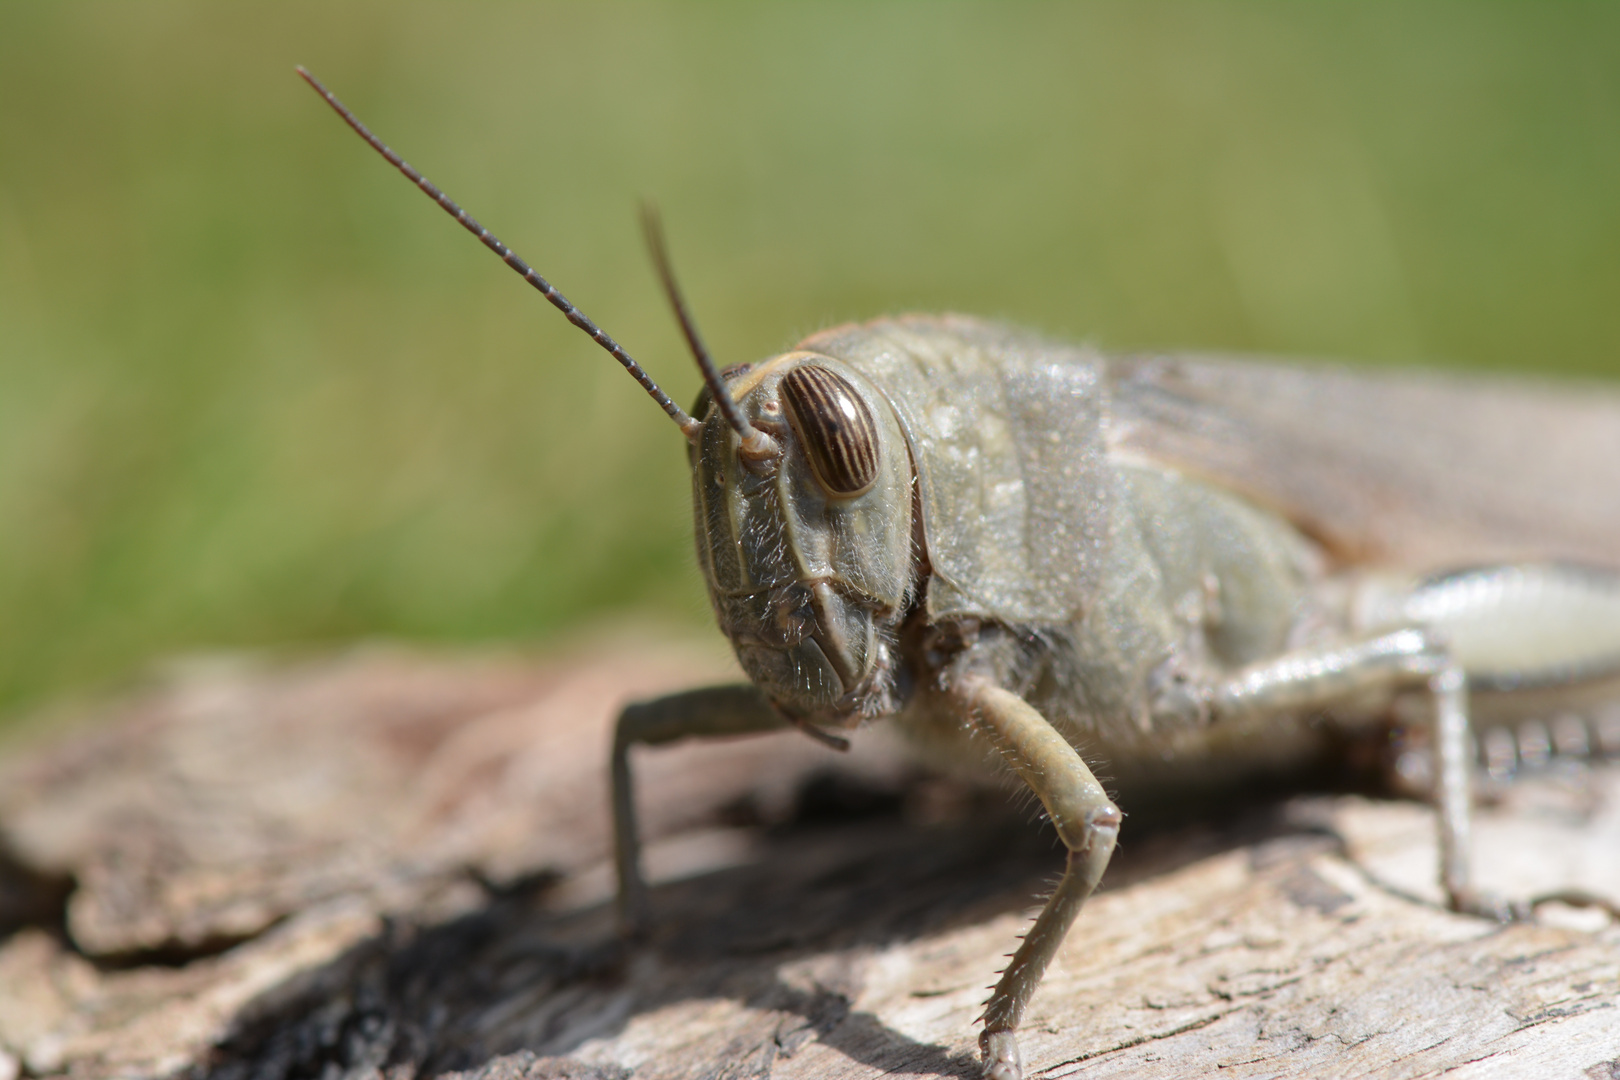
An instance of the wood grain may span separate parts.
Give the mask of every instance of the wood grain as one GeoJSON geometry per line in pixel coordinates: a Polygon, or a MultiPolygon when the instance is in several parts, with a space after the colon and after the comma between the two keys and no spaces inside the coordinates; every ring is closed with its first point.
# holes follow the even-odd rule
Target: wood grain
{"type": "MultiPolygon", "coordinates": [[[[285,1078],[637,1078],[975,1076],[973,1018],[1060,856],[1052,835],[1003,795],[920,775],[879,735],[843,758],[795,734],[647,752],[636,760],[649,827],[655,925],[648,940],[625,948],[611,934],[604,789],[608,724],[623,700],[730,674],[716,654],[645,636],[597,643],[551,658],[461,658],[369,650],[313,662],[198,664],[116,705],[75,737],[10,753],[0,772],[0,1080],[13,1076],[285,1078]]],[[[1430,816],[1421,805],[1315,795],[1122,834],[1121,854],[1034,998],[1023,1049],[1032,1076],[1620,1077],[1620,930],[1590,912],[1550,908],[1539,925],[1498,927],[1438,908],[1430,816]]],[[[1475,844],[1486,885],[1521,895],[1575,885],[1620,896],[1620,770],[1608,767],[1521,784],[1483,815],[1475,844]]]]}

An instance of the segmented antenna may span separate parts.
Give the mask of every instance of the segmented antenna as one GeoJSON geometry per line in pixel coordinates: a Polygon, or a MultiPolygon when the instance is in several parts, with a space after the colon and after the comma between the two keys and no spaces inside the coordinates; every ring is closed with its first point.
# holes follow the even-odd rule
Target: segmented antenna
{"type": "Polygon", "coordinates": [[[662,391],[640,366],[617,342],[570,302],[543,277],[444,193],[379,139],[311,73],[300,65],[296,71],[359,136],[537,290],[573,324],[614,357],[681,428],[688,439],[695,441],[702,429],[701,423],[693,419],[662,391]]]}
{"type": "Polygon", "coordinates": [[[774,456],[780,452],[775,440],[764,432],[752,426],[731,397],[717,366],[703,343],[676,280],[668,255],[660,216],[656,207],[650,200],[642,203],[642,222],[645,239],[659,279],[705,382],[728,424],[737,432],[741,440],[740,452],[757,459],[774,456]]]}

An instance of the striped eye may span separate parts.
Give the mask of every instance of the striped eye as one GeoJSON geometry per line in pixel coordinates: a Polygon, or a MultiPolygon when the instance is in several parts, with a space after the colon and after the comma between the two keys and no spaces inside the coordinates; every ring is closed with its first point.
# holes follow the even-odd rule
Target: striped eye
{"type": "Polygon", "coordinates": [[[824,367],[807,363],[792,369],[783,377],[780,385],[793,427],[801,439],[818,482],[831,497],[854,497],[871,487],[878,475],[878,437],[876,425],[865,403],[847,379],[824,367]]]}

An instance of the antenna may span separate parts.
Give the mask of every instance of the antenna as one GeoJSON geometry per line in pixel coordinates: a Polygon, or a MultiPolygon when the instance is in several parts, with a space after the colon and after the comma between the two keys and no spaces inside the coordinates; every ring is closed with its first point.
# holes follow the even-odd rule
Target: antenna
{"type": "Polygon", "coordinates": [[[645,200],[642,204],[642,224],[647,246],[662,286],[705,382],[728,424],[736,431],[741,439],[740,452],[757,460],[777,456],[781,451],[772,437],[752,426],[733,400],[715,363],[702,341],[679,288],[668,255],[660,216],[655,204],[645,200]]]}
{"type": "Polygon", "coordinates": [[[613,356],[681,428],[689,440],[697,440],[703,424],[691,417],[663,392],[641,367],[617,342],[570,302],[543,277],[444,193],[379,139],[311,73],[300,65],[296,69],[298,74],[317,91],[342,119],[375,150],[536,289],[572,323],[613,356]]]}

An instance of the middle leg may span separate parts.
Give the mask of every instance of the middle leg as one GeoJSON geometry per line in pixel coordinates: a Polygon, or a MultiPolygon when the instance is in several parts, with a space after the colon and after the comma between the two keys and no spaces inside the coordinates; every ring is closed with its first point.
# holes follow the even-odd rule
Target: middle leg
{"type": "Polygon", "coordinates": [[[1425,688],[1433,700],[1432,739],[1435,760],[1433,797],[1438,827],[1440,880],[1451,909],[1503,921],[1526,916],[1527,910],[1479,892],[1472,883],[1470,849],[1473,753],[1467,707],[1467,680],[1463,670],[1440,640],[1423,628],[1407,628],[1339,646],[1287,654],[1241,670],[1212,690],[1210,706],[1212,722],[1219,724],[1255,723],[1283,714],[1326,710],[1350,700],[1391,696],[1405,688],[1425,688]]]}

